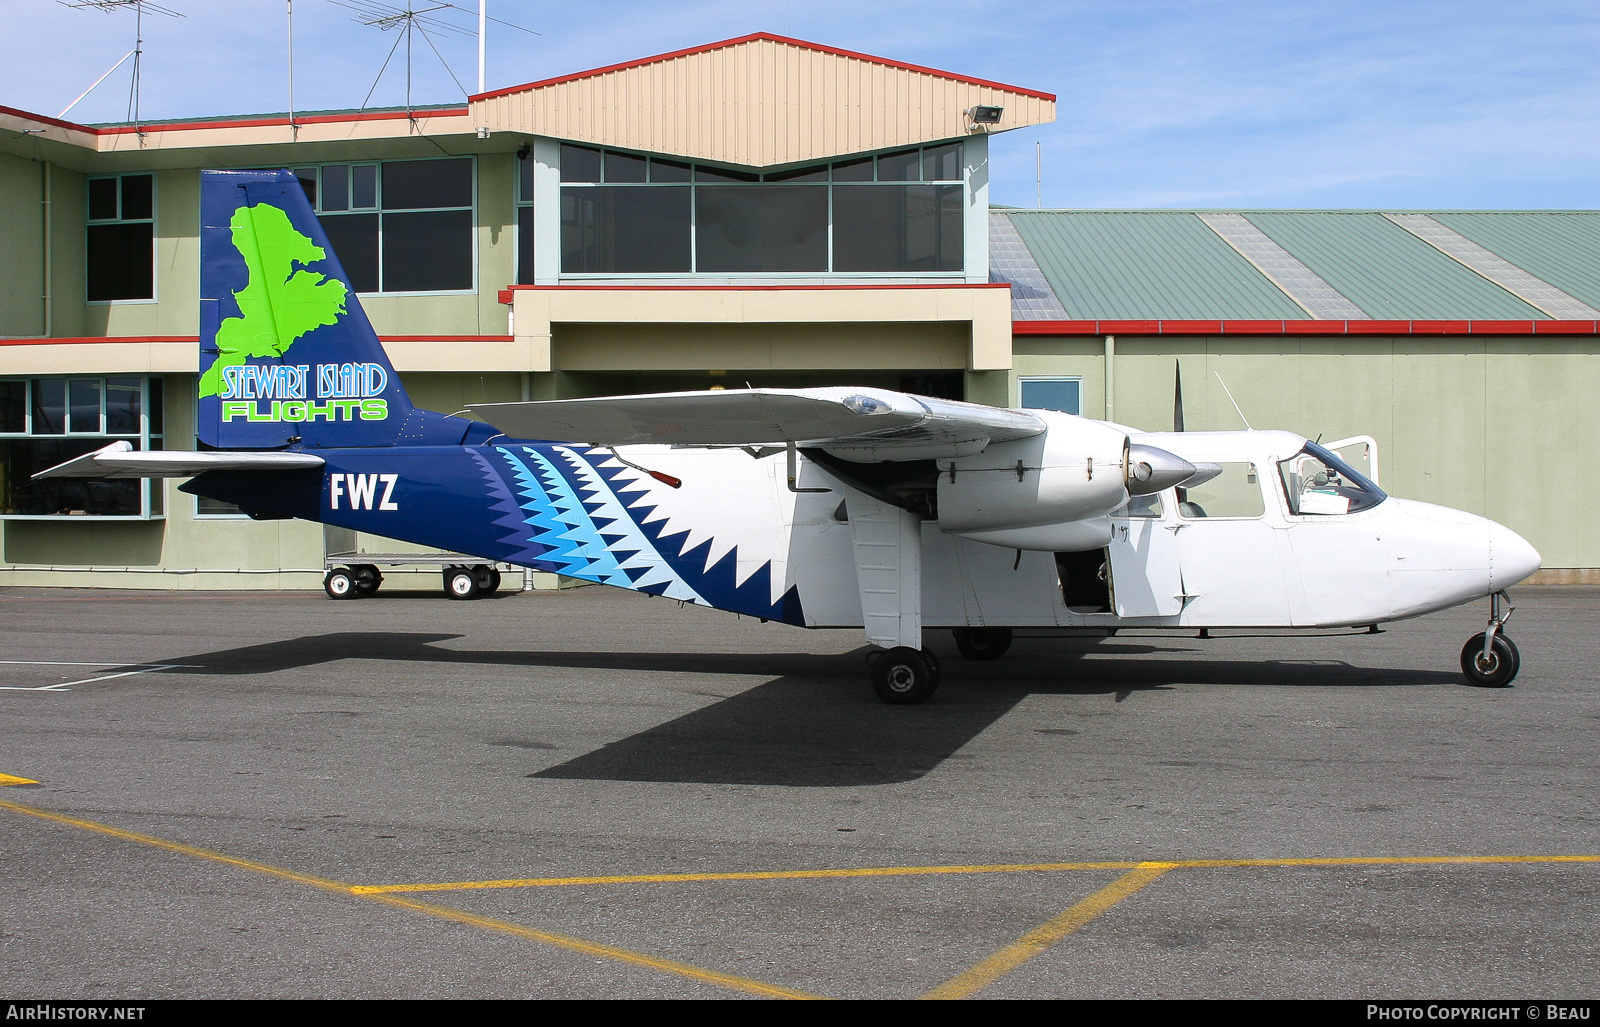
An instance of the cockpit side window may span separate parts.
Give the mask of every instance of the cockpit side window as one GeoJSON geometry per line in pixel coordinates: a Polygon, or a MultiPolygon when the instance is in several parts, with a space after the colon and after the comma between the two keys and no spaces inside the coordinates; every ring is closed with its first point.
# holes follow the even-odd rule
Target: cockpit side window
{"type": "Polygon", "coordinates": [[[1291,514],[1297,516],[1338,516],[1371,508],[1388,497],[1380,488],[1333,453],[1314,443],[1307,443],[1306,447],[1293,457],[1279,462],[1279,470],[1291,514]]]}
{"type": "Polygon", "coordinates": [[[1256,518],[1265,515],[1265,504],[1256,465],[1249,462],[1222,462],[1220,473],[1193,487],[1176,489],[1176,495],[1179,514],[1186,519],[1217,518],[1256,518]]]}

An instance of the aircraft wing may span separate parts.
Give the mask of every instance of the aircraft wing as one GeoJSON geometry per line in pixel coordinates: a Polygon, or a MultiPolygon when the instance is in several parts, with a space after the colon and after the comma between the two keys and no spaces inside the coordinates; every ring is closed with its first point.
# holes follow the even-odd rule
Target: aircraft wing
{"type": "Polygon", "coordinates": [[[695,446],[741,446],[799,443],[881,460],[916,459],[975,452],[990,443],[1030,437],[1046,430],[1044,421],[1031,413],[876,389],[829,387],[823,388],[722,390],[547,401],[475,404],[468,409],[508,435],[519,438],[570,441],[598,445],[665,444],[695,446]]]}
{"type": "Polygon", "coordinates": [[[134,451],[127,441],[120,441],[32,475],[33,480],[54,478],[185,478],[216,470],[280,471],[320,467],[325,463],[322,457],[304,453],[217,451],[134,451]]]}

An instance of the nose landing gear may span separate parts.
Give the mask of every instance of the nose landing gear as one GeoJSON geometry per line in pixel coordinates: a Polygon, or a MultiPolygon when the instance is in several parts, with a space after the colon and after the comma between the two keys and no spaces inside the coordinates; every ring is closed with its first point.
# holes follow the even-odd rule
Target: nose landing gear
{"type": "Polygon", "coordinates": [[[1520,653],[1514,642],[1502,632],[1514,609],[1507,593],[1503,590],[1491,596],[1491,613],[1486,630],[1469,639],[1461,652],[1461,668],[1469,683],[1481,687],[1504,687],[1510,684],[1520,670],[1520,653]]]}

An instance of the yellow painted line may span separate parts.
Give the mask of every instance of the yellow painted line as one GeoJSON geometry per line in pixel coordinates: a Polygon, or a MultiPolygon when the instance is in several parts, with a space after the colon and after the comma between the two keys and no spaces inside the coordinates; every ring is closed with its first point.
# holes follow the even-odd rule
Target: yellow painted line
{"type": "Polygon", "coordinates": [[[1019,966],[1041,954],[1061,940],[1084,926],[1118,903],[1141,890],[1175,868],[1175,864],[1146,862],[1141,864],[1116,880],[972,967],[924,995],[924,999],[963,999],[987,987],[1019,966]]]}
{"type": "MultiPolygon", "coordinates": [[[[454,909],[386,895],[375,895],[350,885],[143,834],[11,802],[0,800],[0,808],[131,842],[307,885],[325,891],[364,897],[371,901],[406,909],[453,922],[516,936],[604,959],[655,969],[751,994],[787,998],[817,998],[821,997],[645,954],[562,935],[540,931],[454,909]]],[[[17,778],[3,783],[18,783],[26,780],[17,778]]]]}
{"type": "Polygon", "coordinates": [[[39,782],[16,776],[0,773],[0,787],[6,786],[17,785],[39,784],[39,782]]]}
{"type": "Polygon", "coordinates": [[[327,891],[351,893],[350,886],[340,882],[302,874],[259,862],[228,856],[224,854],[98,823],[51,812],[0,799],[0,808],[163,850],[296,882],[327,891]]]}
{"type": "MultiPolygon", "coordinates": [[[[469,890],[623,884],[876,877],[1097,870],[1132,870],[1149,864],[1135,861],[1016,864],[915,866],[736,872],[717,872],[532,878],[430,883],[353,886],[352,893],[364,895],[469,890]]],[[[1160,865],[1172,868],[1199,868],[1432,864],[1600,862],[1600,855],[1516,855],[1508,856],[1451,856],[1278,858],[1161,861],[1160,865]]]]}
{"type": "Polygon", "coordinates": [[[924,875],[1108,869],[1127,869],[1140,865],[1136,863],[1078,863],[1014,864],[974,866],[945,866],[817,869],[772,871],[689,873],[538,878],[365,886],[355,886],[357,894],[397,893],[533,887],[712,881],[770,880],[909,876],[924,875]]]}
{"type": "Polygon", "coordinates": [[[480,916],[464,911],[396,896],[369,894],[369,900],[412,910],[450,921],[533,940],[572,951],[615,961],[649,967],[738,991],[775,998],[796,999],[817,999],[821,996],[705,969],[688,964],[554,933],[539,931],[508,922],[480,916]]]}

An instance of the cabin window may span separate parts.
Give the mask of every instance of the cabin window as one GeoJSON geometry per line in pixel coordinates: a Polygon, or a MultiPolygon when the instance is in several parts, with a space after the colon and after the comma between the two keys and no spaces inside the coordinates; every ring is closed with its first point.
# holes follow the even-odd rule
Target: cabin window
{"type": "Polygon", "coordinates": [[[328,164],[294,169],[341,264],[357,293],[470,292],[474,286],[474,161],[470,158],[435,158],[374,163],[328,164]]]}
{"type": "Polygon", "coordinates": [[[923,273],[960,272],[964,266],[964,194],[961,144],[918,148],[838,162],[761,173],[569,144],[561,146],[561,270],[563,274],[722,274],[923,273]]]}
{"type": "Polygon", "coordinates": [[[1279,463],[1279,470],[1291,514],[1297,516],[1337,516],[1371,508],[1387,498],[1380,488],[1333,453],[1314,443],[1309,443],[1299,454],[1279,463]]]}
{"type": "Polygon", "coordinates": [[[31,482],[31,475],[119,440],[127,441],[136,450],[163,449],[162,382],[158,377],[72,377],[0,379],[0,517],[29,518],[85,516],[143,519],[160,515],[161,489],[142,479],[49,479],[31,482]]]}
{"type": "Polygon", "coordinates": [[[86,275],[86,299],[91,302],[154,299],[154,209],[153,176],[148,173],[89,178],[87,184],[86,275]]]}
{"type": "Polygon", "coordinates": [[[1265,505],[1260,478],[1255,464],[1250,462],[1222,462],[1221,473],[1197,486],[1176,489],[1179,513],[1186,519],[1255,518],[1265,515],[1265,505]]]}

